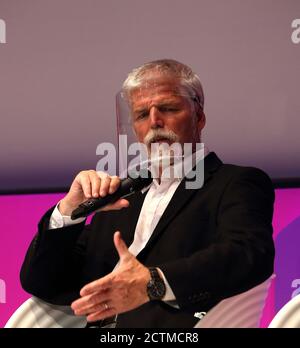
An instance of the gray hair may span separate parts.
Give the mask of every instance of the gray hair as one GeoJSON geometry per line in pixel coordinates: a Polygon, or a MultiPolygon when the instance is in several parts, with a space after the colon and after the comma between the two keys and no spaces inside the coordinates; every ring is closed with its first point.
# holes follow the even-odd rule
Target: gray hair
{"type": "Polygon", "coordinates": [[[175,60],[169,59],[164,59],[160,60],[157,60],[146,63],[139,67],[132,70],[128,75],[126,79],[123,84],[122,89],[126,96],[129,96],[131,91],[141,85],[148,72],[154,71],[174,77],[179,79],[180,83],[186,90],[188,94],[200,108],[203,112],[204,104],[204,95],[202,86],[199,77],[193,72],[191,68],[186,65],[175,60]]]}

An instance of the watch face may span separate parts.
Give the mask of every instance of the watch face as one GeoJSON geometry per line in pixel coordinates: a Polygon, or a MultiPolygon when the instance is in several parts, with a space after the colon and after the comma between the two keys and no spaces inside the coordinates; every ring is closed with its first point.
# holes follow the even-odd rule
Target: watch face
{"type": "Polygon", "coordinates": [[[147,287],[147,292],[150,299],[151,300],[158,300],[162,299],[165,294],[166,290],[166,288],[164,282],[160,277],[157,271],[158,270],[151,270],[151,279],[148,284],[147,287]]]}
{"type": "Polygon", "coordinates": [[[157,295],[158,298],[162,298],[165,294],[165,286],[163,282],[162,281],[160,282],[156,282],[155,287],[155,291],[157,295]]]}

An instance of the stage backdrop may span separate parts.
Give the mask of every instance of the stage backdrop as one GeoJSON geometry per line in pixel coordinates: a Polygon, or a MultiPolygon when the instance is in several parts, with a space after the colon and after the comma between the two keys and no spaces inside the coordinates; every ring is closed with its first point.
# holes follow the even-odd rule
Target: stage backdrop
{"type": "Polygon", "coordinates": [[[300,100],[299,95],[300,67],[300,0],[294,0],[153,0],[149,1],[143,0],[42,0],[0,0],[1,35],[3,40],[5,26],[5,43],[0,43],[0,156],[1,160],[0,191],[68,186],[76,172],[85,168],[95,168],[99,158],[96,154],[96,145],[105,141],[117,144],[116,129],[115,96],[127,74],[131,69],[145,62],[160,58],[173,58],[188,64],[198,73],[203,84],[206,97],[205,108],[207,122],[203,139],[211,150],[215,150],[225,162],[232,162],[260,167],[273,177],[299,177],[300,170],[299,151],[300,146],[299,127],[300,100]]]}
{"type": "MultiPolygon", "coordinates": [[[[26,250],[36,231],[37,223],[44,212],[61,198],[63,194],[37,194],[35,195],[0,196],[0,210],[3,214],[0,220],[1,239],[0,250],[0,327],[3,327],[11,315],[30,295],[24,292],[21,288],[19,278],[19,272],[26,250]]],[[[261,324],[262,327],[266,327],[280,308],[294,296],[300,292],[300,256],[298,250],[300,243],[299,231],[300,225],[300,189],[285,189],[283,190],[276,190],[275,213],[273,222],[277,253],[276,258],[275,270],[276,278],[270,290],[261,324]]]]}

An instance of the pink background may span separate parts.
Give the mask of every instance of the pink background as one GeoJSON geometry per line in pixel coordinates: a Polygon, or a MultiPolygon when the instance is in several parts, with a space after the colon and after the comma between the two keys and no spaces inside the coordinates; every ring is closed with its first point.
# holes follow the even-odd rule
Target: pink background
{"type": "Polygon", "coordinates": [[[27,249],[31,241],[37,230],[37,223],[42,215],[64,195],[62,194],[34,194],[36,195],[0,196],[0,210],[2,213],[0,224],[1,235],[0,252],[0,278],[6,282],[6,304],[0,303],[0,327],[3,327],[10,316],[29,296],[21,287],[19,279],[19,272],[27,249]]]}
{"type": "MultiPolygon", "coordinates": [[[[4,280],[6,284],[6,303],[0,303],[0,327],[3,327],[13,312],[30,296],[21,289],[19,278],[19,272],[27,248],[36,231],[37,223],[44,212],[61,198],[64,194],[33,194],[35,195],[0,196],[0,210],[2,214],[0,221],[1,234],[0,253],[0,279],[4,280]]],[[[273,223],[275,236],[290,223],[295,219],[300,216],[300,189],[282,189],[276,191],[275,213],[273,223]]],[[[274,300],[276,295],[274,286],[272,286],[269,292],[269,296],[267,302],[261,324],[262,327],[266,327],[275,314],[274,305],[274,300]]]]}

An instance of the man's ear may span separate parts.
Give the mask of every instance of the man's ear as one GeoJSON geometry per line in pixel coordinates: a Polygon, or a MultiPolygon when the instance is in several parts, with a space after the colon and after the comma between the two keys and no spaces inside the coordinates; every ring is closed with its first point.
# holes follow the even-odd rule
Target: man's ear
{"type": "Polygon", "coordinates": [[[197,122],[199,131],[200,131],[205,127],[206,121],[206,117],[204,111],[200,110],[199,110],[197,114],[198,121],[197,122]]]}

